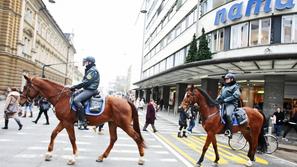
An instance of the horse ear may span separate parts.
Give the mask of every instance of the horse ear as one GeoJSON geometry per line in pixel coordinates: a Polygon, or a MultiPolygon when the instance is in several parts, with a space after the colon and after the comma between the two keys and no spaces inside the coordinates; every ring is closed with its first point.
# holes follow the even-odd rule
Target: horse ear
{"type": "Polygon", "coordinates": [[[23,75],[24,77],[27,81],[27,82],[31,83],[31,79],[26,75],[23,75]]]}

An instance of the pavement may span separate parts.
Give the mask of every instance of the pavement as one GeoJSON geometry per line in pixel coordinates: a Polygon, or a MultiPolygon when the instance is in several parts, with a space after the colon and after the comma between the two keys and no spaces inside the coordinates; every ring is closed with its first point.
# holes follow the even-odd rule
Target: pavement
{"type": "MultiPolygon", "coordinates": [[[[58,122],[53,112],[49,110],[50,125],[42,125],[45,121],[43,114],[37,125],[31,122],[36,118],[38,112],[36,107],[34,107],[34,118],[20,118],[25,127],[20,131],[17,130],[18,126],[13,120],[10,121],[8,130],[4,130],[0,129],[0,167],[52,167],[50,166],[60,167],[67,166],[66,163],[70,156],[72,151],[68,136],[64,129],[56,138],[52,161],[44,161],[44,155],[46,152],[52,130],[54,129],[58,122]]],[[[197,161],[201,153],[202,148],[205,141],[205,132],[200,125],[196,126],[193,133],[186,138],[177,138],[178,121],[178,117],[172,114],[165,112],[158,112],[156,123],[157,133],[153,133],[150,125],[147,132],[141,131],[147,146],[145,150],[145,166],[150,167],[158,166],[167,167],[192,167],[197,161]]],[[[132,167],[137,166],[138,154],[137,148],[135,142],[124,132],[118,127],[118,139],[108,158],[101,163],[94,162],[97,158],[105,149],[109,143],[108,126],[104,125],[104,135],[100,135],[91,128],[88,130],[79,130],[75,128],[77,142],[79,153],[75,167],[82,167],[88,166],[92,167],[96,166],[132,167]]],[[[246,150],[240,151],[231,150],[226,143],[226,137],[222,135],[217,135],[220,158],[219,167],[242,167],[248,161],[246,150]]],[[[281,152],[282,157],[275,154],[270,155],[264,154],[256,154],[256,161],[254,166],[261,167],[271,166],[274,167],[282,166],[291,167],[296,167],[297,164],[287,159],[288,155],[286,150],[281,150],[286,152],[286,156],[281,152]]],[[[206,153],[202,166],[211,166],[214,159],[214,154],[211,146],[206,153]]],[[[139,119],[142,128],[145,121],[145,111],[139,111],[139,119]]],[[[2,127],[4,118],[0,118],[0,127],[2,127]]],[[[292,157],[296,157],[296,153],[292,153],[292,157]]],[[[0,102],[0,109],[4,104],[0,102]]],[[[0,111],[0,117],[2,117],[2,113],[0,111]]]]}

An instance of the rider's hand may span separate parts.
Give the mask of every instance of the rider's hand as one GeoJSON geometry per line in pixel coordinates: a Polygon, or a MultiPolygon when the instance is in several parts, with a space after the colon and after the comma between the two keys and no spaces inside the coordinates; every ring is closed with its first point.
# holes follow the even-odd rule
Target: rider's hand
{"type": "Polygon", "coordinates": [[[223,104],[224,101],[222,99],[218,99],[216,100],[218,104],[223,104]]]}
{"type": "Polygon", "coordinates": [[[76,90],[75,87],[68,85],[67,85],[64,87],[70,89],[70,91],[75,91],[76,90]]]}

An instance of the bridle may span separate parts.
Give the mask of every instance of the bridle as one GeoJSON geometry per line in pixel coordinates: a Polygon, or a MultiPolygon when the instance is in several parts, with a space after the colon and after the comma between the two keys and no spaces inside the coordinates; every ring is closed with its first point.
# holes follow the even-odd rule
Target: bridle
{"type": "Polygon", "coordinates": [[[28,85],[27,83],[26,88],[27,86],[26,91],[24,96],[22,93],[21,97],[25,98],[26,100],[27,101],[31,103],[31,101],[32,103],[34,98],[31,98],[29,95],[30,91],[30,87],[31,88],[37,92],[39,93],[39,92],[36,88],[35,89],[31,83],[29,84],[28,85]]]}
{"type": "MultiPolygon", "coordinates": [[[[31,103],[32,102],[34,98],[32,98],[29,96],[30,90],[31,87],[34,91],[38,92],[36,96],[40,94],[40,91],[36,88],[33,87],[35,86],[31,83],[29,84],[27,84],[27,88],[24,96],[22,93],[21,97],[25,98],[27,101],[31,103]]],[[[52,101],[50,100],[55,97],[56,97],[55,101],[57,102],[54,104],[53,105],[55,106],[63,93],[68,92],[71,90],[65,91],[65,87],[63,87],[63,89],[58,93],[54,95],[48,97],[48,100],[52,101]]]]}

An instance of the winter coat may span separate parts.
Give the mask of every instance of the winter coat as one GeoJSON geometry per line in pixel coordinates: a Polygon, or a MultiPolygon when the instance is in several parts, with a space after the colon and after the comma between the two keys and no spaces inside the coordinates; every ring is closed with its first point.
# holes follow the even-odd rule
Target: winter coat
{"type": "Polygon", "coordinates": [[[156,120],[156,116],[155,112],[156,112],[153,104],[152,103],[148,103],[147,107],[146,118],[146,123],[150,124],[154,124],[155,118],[156,120]]]}

